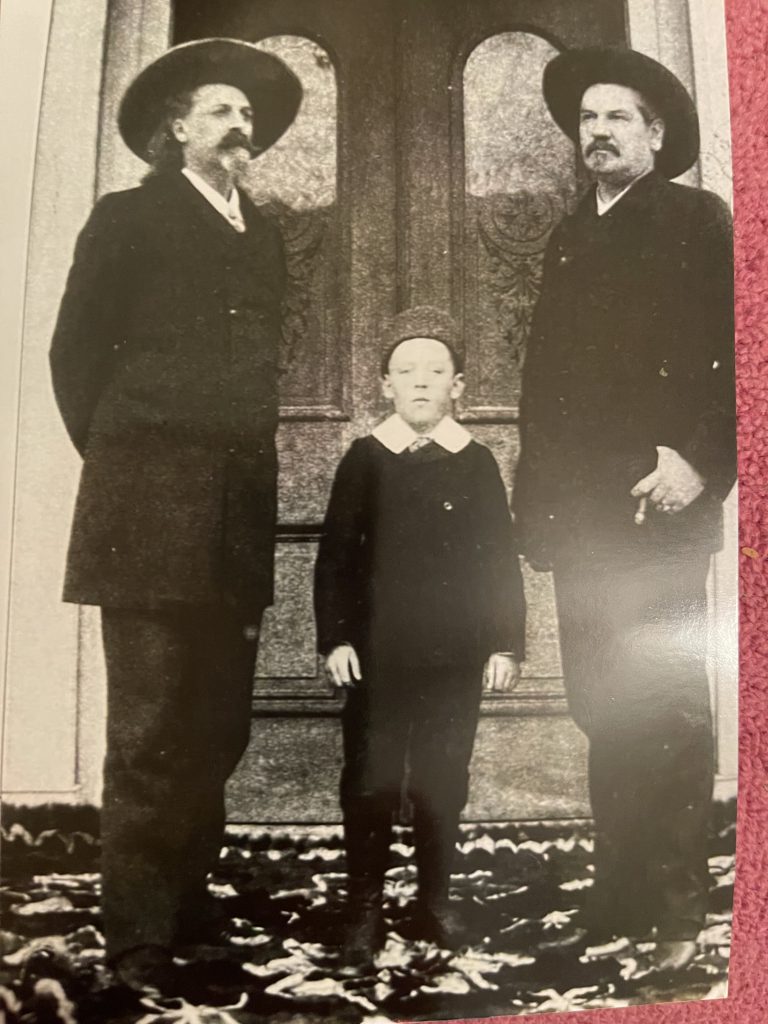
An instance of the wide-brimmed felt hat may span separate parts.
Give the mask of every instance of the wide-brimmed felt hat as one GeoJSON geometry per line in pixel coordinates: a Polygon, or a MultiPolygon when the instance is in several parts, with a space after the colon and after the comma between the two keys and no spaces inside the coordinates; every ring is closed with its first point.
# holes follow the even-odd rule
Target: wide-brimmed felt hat
{"type": "Polygon", "coordinates": [[[140,72],[127,89],[118,112],[118,126],[123,139],[132,151],[143,160],[148,160],[148,145],[166,113],[166,102],[174,95],[195,89],[204,84],[220,83],[233,86],[243,91],[254,111],[253,143],[261,152],[275,143],[294,120],[302,98],[302,87],[296,75],[278,58],[259,49],[255,45],[240,40],[223,38],[211,38],[181,44],[170,49],[140,72]]]}
{"type": "Polygon", "coordinates": [[[643,96],[653,110],[665,123],[664,144],[656,156],[656,169],[670,179],[681,175],[695,162],[699,154],[700,140],[698,115],[692,99],[684,85],[670,70],[648,56],[633,50],[617,47],[596,47],[563,51],[545,66],[543,78],[543,94],[552,117],[563,132],[575,141],[579,139],[579,114],[583,94],[590,86],[600,83],[621,85],[634,89],[643,96]]]}

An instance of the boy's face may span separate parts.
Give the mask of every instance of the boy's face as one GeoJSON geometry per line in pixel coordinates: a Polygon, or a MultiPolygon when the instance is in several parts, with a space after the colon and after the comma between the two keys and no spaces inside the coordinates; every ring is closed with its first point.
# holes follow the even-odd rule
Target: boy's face
{"type": "Polygon", "coordinates": [[[464,392],[463,376],[455,371],[450,352],[441,341],[430,338],[411,338],[402,342],[392,353],[388,371],[382,382],[383,395],[392,401],[396,412],[418,433],[428,432],[452,411],[452,403],[464,392]]]}

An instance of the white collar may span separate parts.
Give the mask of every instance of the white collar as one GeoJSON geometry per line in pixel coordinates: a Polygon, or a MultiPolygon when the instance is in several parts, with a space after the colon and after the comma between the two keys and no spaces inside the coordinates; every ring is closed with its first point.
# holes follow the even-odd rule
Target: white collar
{"type": "Polygon", "coordinates": [[[405,422],[399,414],[394,413],[375,428],[372,432],[373,437],[395,454],[403,453],[418,437],[426,436],[446,450],[454,454],[464,449],[473,439],[471,434],[451,417],[446,415],[427,435],[417,433],[412,427],[405,422]]]}
{"type": "Polygon", "coordinates": [[[628,184],[624,189],[611,199],[606,201],[600,198],[599,188],[596,187],[595,193],[598,216],[602,216],[610,209],[640,180],[650,173],[650,169],[644,172],[628,184]]]}
{"type": "Polygon", "coordinates": [[[244,231],[245,227],[242,214],[239,194],[237,188],[233,186],[228,201],[224,197],[198,174],[189,168],[184,167],[181,172],[204,197],[225,219],[239,230],[244,231]]]}

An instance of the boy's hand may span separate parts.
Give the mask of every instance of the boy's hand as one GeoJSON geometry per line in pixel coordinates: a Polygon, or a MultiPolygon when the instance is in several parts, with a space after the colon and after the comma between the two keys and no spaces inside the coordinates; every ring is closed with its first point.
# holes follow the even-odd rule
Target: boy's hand
{"type": "Polygon", "coordinates": [[[511,654],[501,653],[494,653],[489,658],[485,666],[483,677],[483,687],[488,692],[510,692],[519,684],[521,673],[520,664],[511,654]]]}
{"type": "Polygon", "coordinates": [[[359,660],[354,648],[349,643],[335,647],[326,658],[325,665],[329,683],[335,688],[353,688],[362,678],[359,660]]]}

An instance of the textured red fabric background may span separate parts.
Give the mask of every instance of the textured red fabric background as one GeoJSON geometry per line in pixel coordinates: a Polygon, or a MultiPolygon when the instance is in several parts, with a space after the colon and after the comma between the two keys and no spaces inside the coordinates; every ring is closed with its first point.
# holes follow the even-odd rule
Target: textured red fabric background
{"type": "Polygon", "coordinates": [[[740,479],[740,777],[737,850],[737,874],[729,998],[725,1000],[679,1003],[574,1013],[492,1018],[494,1024],[512,1024],[523,1019],[540,1024],[753,1024],[768,1024],[768,721],[768,640],[765,635],[768,624],[768,443],[766,432],[768,393],[768,205],[766,201],[768,153],[768,0],[726,0],[733,149],[734,160],[738,406],[739,411],[740,479]],[[743,554],[743,548],[753,549],[757,556],[743,554]]]}

